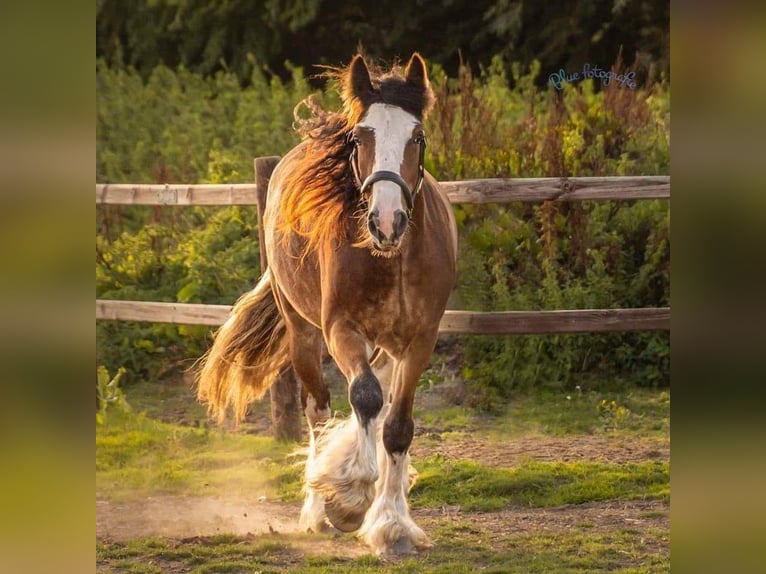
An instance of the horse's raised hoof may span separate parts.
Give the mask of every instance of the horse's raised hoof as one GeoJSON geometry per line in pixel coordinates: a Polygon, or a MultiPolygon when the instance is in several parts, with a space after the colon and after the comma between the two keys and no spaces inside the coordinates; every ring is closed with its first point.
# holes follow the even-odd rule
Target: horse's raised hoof
{"type": "Polygon", "coordinates": [[[352,512],[339,506],[329,500],[325,502],[325,512],[328,519],[334,527],[343,532],[354,532],[360,528],[365,518],[366,510],[359,512],[352,512]]]}

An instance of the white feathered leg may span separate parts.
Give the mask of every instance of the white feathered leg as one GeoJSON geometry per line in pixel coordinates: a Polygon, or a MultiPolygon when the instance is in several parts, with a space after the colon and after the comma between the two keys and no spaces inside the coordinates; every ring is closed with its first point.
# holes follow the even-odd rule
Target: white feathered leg
{"type": "Polygon", "coordinates": [[[320,432],[322,427],[330,418],[330,408],[318,409],[314,397],[309,394],[307,398],[307,405],[305,413],[310,429],[309,450],[304,472],[304,502],[301,512],[299,524],[303,530],[317,533],[326,530],[329,526],[326,519],[324,498],[313,489],[308,486],[309,469],[315,464],[316,456],[316,435],[320,432]]]}
{"type": "MultiPolygon", "coordinates": [[[[416,525],[410,516],[407,495],[417,479],[417,473],[410,464],[409,453],[396,453],[392,455],[387,452],[383,442],[383,423],[379,431],[380,442],[378,446],[378,463],[381,475],[376,485],[376,496],[366,516],[358,534],[378,555],[407,554],[431,547],[433,543],[420,527],[416,525]]],[[[389,361],[391,386],[400,379],[402,363],[389,361]]],[[[386,393],[387,403],[380,415],[381,424],[385,419],[391,407],[390,393],[386,393]]]]}
{"type": "Polygon", "coordinates": [[[381,479],[378,483],[376,497],[366,516],[358,535],[378,554],[410,554],[434,545],[421,528],[416,525],[410,515],[406,496],[410,486],[411,478],[408,454],[396,453],[392,455],[386,453],[386,465],[381,465],[381,479]]]}
{"type": "Polygon", "coordinates": [[[308,491],[313,491],[315,498],[311,499],[307,495],[306,504],[319,505],[319,496],[324,502],[324,511],[334,526],[340,530],[349,532],[358,529],[374,497],[375,492],[374,485],[379,476],[376,457],[376,419],[372,419],[365,429],[360,425],[356,416],[352,415],[343,421],[330,421],[320,433],[315,443],[313,455],[306,463],[306,486],[308,491]]]}
{"type": "MultiPolygon", "coordinates": [[[[330,420],[317,432],[312,434],[305,474],[305,488],[306,496],[301,516],[301,526],[317,532],[327,526],[327,520],[338,529],[351,532],[358,529],[375,496],[375,485],[380,476],[378,464],[386,460],[385,451],[381,446],[382,458],[378,454],[377,442],[378,422],[384,420],[387,410],[386,405],[377,417],[371,419],[366,428],[361,425],[357,416],[353,414],[346,420],[330,420]]],[[[380,384],[385,403],[388,399],[394,363],[387,355],[381,354],[371,367],[380,384]]],[[[307,407],[307,417],[311,420],[307,407]]]]}

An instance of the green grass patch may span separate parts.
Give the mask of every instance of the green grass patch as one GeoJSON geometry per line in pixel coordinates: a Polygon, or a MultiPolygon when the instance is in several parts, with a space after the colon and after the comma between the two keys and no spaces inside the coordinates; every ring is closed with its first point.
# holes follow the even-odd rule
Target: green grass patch
{"type": "Polygon", "coordinates": [[[144,413],[147,417],[165,422],[183,422],[187,424],[198,426],[205,425],[209,420],[206,407],[196,401],[195,392],[192,386],[180,380],[176,381],[166,381],[160,382],[139,380],[125,387],[124,391],[128,401],[136,412],[144,413]]]}
{"type": "MultiPolygon", "coordinates": [[[[221,492],[259,494],[283,500],[295,500],[300,496],[301,461],[290,456],[295,447],[278,442],[269,437],[236,434],[209,428],[194,428],[158,422],[143,416],[113,413],[106,425],[98,427],[96,439],[96,484],[99,495],[117,499],[155,492],[190,495],[217,494],[221,492]]],[[[532,507],[552,506],[621,498],[666,498],[669,494],[669,463],[656,461],[624,464],[593,462],[542,462],[528,461],[514,468],[496,468],[469,461],[448,461],[438,455],[416,462],[421,477],[413,492],[413,503],[425,507],[457,503],[469,510],[493,510],[514,504],[532,507]]]]}
{"type": "Polygon", "coordinates": [[[495,418],[492,431],[498,434],[535,433],[556,436],[577,434],[612,433],[646,437],[668,437],[670,427],[670,392],[650,389],[633,388],[627,391],[605,392],[575,390],[564,393],[536,393],[517,398],[511,402],[503,416],[495,418]]]}
{"type": "Polygon", "coordinates": [[[480,420],[476,412],[472,409],[460,406],[448,406],[429,410],[415,408],[414,415],[418,423],[428,429],[438,429],[440,433],[447,432],[456,432],[469,430],[476,427],[480,420]]]}
{"type": "MultiPolygon", "coordinates": [[[[105,423],[96,427],[96,482],[98,495],[118,499],[153,493],[196,495],[216,495],[223,491],[262,495],[283,500],[296,500],[300,495],[301,459],[290,457],[296,445],[280,443],[268,437],[229,432],[209,425],[190,426],[158,421],[144,414],[134,414],[150,397],[150,387],[142,387],[127,394],[134,411],[109,410],[105,423]]],[[[660,461],[634,464],[528,462],[514,469],[490,468],[471,462],[451,462],[431,457],[417,464],[421,479],[413,494],[417,505],[461,504],[466,508],[489,510],[513,504],[544,506],[619,498],[667,497],[669,465],[660,461]]],[[[435,407],[415,414],[419,424],[437,428],[440,440],[480,433],[493,443],[524,434],[567,435],[602,433],[634,440],[668,439],[670,392],[636,389],[624,393],[608,395],[576,391],[574,395],[532,395],[514,400],[502,416],[485,415],[461,406],[435,407]]],[[[168,396],[169,404],[181,409],[182,400],[168,396]]],[[[427,434],[415,438],[423,445],[433,439],[427,434]]],[[[153,387],[162,394],[169,392],[153,387]]]]}
{"type": "Polygon", "coordinates": [[[521,394],[510,401],[498,414],[488,414],[461,406],[447,405],[423,409],[416,406],[415,416],[417,423],[428,429],[458,432],[482,430],[494,438],[532,434],[551,436],[562,436],[584,434],[618,434],[648,438],[668,438],[670,426],[670,392],[651,389],[632,388],[624,391],[605,392],[576,390],[564,393],[552,393],[546,392],[521,394]]]}
{"type": "Polygon", "coordinates": [[[494,468],[468,461],[448,462],[436,455],[418,463],[419,479],[412,492],[413,505],[424,507],[459,505],[466,510],[493,511],[512,505],[531,507],[546,507],[615,499],[667,499],[669,495],[669,463],[649,462],[627,464],[543,462],[530,461],[514,469],[494,468]]]}
{"type": "Polygon", "coordinates": [[[239,572],[252,572],[264,568],[271,568],[265,571],[280,571],[283,564],[293,563],[299,558],[291,547],[269,537],[257,538],[246,538],[229,535],[219,535],[211,537],[199,538],[186,541],[179,541],[150,538],[133,540],[125,544],[117,543],[97,543],[97,564],[100,570],[107,569],[117,572],[159,572],[176,571],[180,568],[198,573],[239,572]]]}
{"type": "Polygon", "coordinates": [[[223,491],[234,493],[260,494],[285,500],[293,500],[299,496],[302,467],[291,455],[296,445],[281,443],[269,437],[238,434],[208,427],[196,428],[156,421],[145,416],[114,411],[110,414],[106,425],[97,425],[96,440],[96,486],[98,495],[119,499],[157,492],[190,495],[217,494],[223,491]]]}
{"type": "Polygon", "coordinates": [[[347,573],[376,574],[382,571],[394,573],[470,573],[479,570],[492,573],[562,572],[566,573],[604,571],[628,573],[669,571],[669,557],[667,549],[668,530],[658,529],[639,535],[631,530],[620,530],[608,533],[576,532],[501,535],[457,521],[437,527],[433,533],[436,547],[415,557],[388,561],[369,555],[354,558],[329,554],[316,554],[315,540],[330,541],[342,555],[344,547],[357,544],[349,535],[334,539],[327,536],[288,535],[253,537],[220,537],[201,538],[188,541],[136,540],[127,544],[97,543],[97,568],[103,572],[152,572],[185,571],[193,573],[224,572],[294,572],[301,574],[347,573]]]}
{"type": "Polygon", "coordinates": [[[439,527],[435,533],[438,546],[432,551],[429,562],[436,561],[438,565],[422,571],[437,572],[472,572],[479,571],[492,573],[563,572],[583,572],[612,571],[625,573],[632,572],[669,572],[669,557],[667,552],[657,551],[667,539],[667,530],[656,530],[642,537],[628,530],[605,533],[583,532],[558,532],[539,534],[520,534],[500,536],[481,528],[464,527],[459,523],[439,527]]]}

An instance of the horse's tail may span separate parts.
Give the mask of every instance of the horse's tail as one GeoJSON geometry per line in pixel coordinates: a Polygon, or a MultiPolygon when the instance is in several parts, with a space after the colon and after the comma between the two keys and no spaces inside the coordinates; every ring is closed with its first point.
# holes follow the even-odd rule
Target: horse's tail
{"type": "Polygon", "coordinates": [[[233,307],[230,316],[215,335],[213,345],[200,360],[196,368],[197,398],[208,406],[208,412],[219,422],[225,420],[229,406],[233,410],[235,421],[239,422],[245,416],[248,405],[253,401],[260,399],[274,382],[289,359],[285,324],[279,312],[271,287],[271,273],[267,270],[253,290],[242,295],[233,307]]]}

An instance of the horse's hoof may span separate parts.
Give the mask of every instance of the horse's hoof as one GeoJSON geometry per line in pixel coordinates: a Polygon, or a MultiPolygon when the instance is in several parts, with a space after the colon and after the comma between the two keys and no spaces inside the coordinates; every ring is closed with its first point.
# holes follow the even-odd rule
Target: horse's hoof
{"type": "Polygon", "coordinates": [[[418,552],[415,546],[409,538],[403,537],[398,540],[384,552],[384,556],[393,556],[416,555],[418,552]]]}
{"type": "Polygon", "coordinates": [[[354,513],[335,505],[331,500],[325,501],[325,512],[328,519],[334,527],[343,532],[352,532],[358,530],[363,523],[366,511],[359,513],[354,513]]]}

